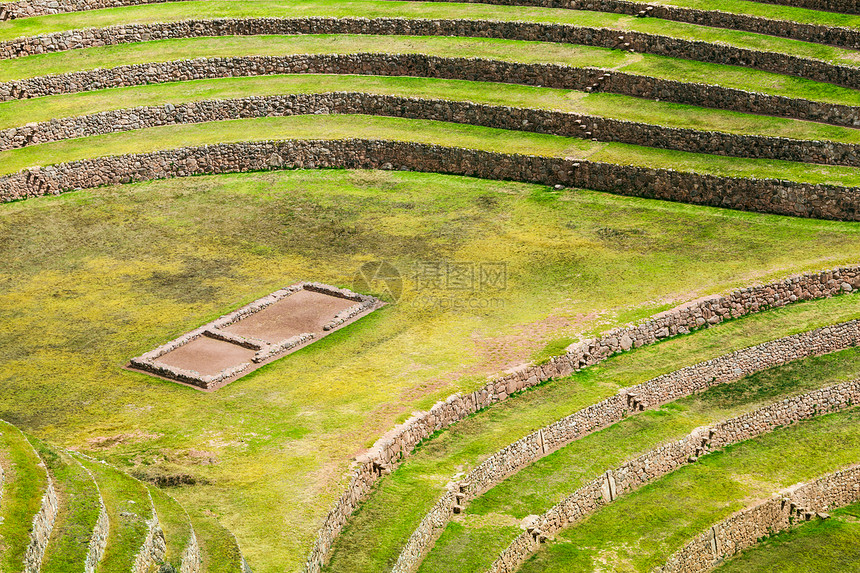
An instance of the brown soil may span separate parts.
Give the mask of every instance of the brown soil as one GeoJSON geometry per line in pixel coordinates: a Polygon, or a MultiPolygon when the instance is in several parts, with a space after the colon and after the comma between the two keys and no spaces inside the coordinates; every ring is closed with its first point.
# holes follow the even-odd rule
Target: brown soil
{"type": "Polygon", "coordinates": [[[233,367],[245,362],[251,362],[256,351],[234,344],[202,336],[182,346],[165,354],[158,358],[158,362],[175,367],[198,372],[204,375],[215,375],[227,368],[233,367]]]}
{"type": "Polygon", "coordinates": [[[276,343],[303,333],[322,333],[324,325],[340,312],[357,304],[353,301],[308,290],[301,290],[222,330],[233,334],[265,341],[271,343],[276,343]]]}

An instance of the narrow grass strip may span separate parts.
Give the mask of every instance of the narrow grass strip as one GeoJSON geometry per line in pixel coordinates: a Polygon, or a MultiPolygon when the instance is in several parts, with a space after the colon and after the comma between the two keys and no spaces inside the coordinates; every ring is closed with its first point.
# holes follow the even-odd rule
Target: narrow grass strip
{"type": "Polygon", "coordinates": [[[0,174],[13,173],[30,166],[45,165],[106,156],[149,152],[165,149],[221,143],[286,139],[341,139],[371,134],[377,139],[434,144],[508,153],[577,158],[621,164],[673,169],[733,177],[775,178],[808,183],[825,183],[849,187],[860,186],[860,168],[814,165],[779,161],[744,159],[662,150],[617,143],[600,143],[587,140],[421,120],[344,115],[340,116],[300,116],[238,120],[189,125],[168,126],[38,145],[0,153],[0,174]]]}
{"type": "Polygon", "coordinates": [[[79,458],[82,464],[92,472],[99,486],[107,510],[110,523],[110,529],[107,546],[99,567],[99,573],[127,573],[132,567],[135,561],[135,557],[143,544],[147,534],[147,520],[151,519],[151,506],[145,486],[124,473],[105,464],[84,458],[79,458]]]}
{"type": "Polygon", "coordinates": [[[248,18],[281,17],[285,14],[295,17],[333,17],[450,19],[565,24],[625,31],[634,31],[688,40],[723,44],[742,48],[789,54],[849,66],[860,66],[853,51],[834,47],[745,32],[656,19],[641,19],[626,15],[600,12],[516,6],[503,6],[473,3],[459,4],[436,2],[408,2],[357,0],[347,3],[330,0],[281,0],[277,2],[233,0],[229,1],[209,0],[203,2],[182,2],[155,4],[46,16],[16,20],[0,24],[0,40],[87,28],[124,24],[164,22],[199,18],[202,13],[208,18],[248,18]]]}
{"type": "Polygon", "coordinates": [[[807,522],[792,530],[779,533],[762,541],[757,545],[732,558],[715,569],[715,573],[805,573],[811,571],[818,573],[841,573],[860,570],[860,502],[830,512],[830,519],[807,522]]]}
{"type": "Polygon", "coordinates": [[[90,474],[85,470],[77,460],[61,450],[52,449],[41,441],[30,438],[52,476],[60,504],[56,521],[43,558],[41,573],[79,573],[84,570],[91,537],[96,526],[101,507],[98,489],[90,474]]]}
{"type": "Polygon", "coordinates": [[[159,519],[159,523],[164,533],[167,551],[165,557],[165,562],[173,566],[176,571],[180,571],[182,555],[191,537],[192,531],[189,519],[185,511],[176,500],[160,489],[155,487],[148,487],[159,519]]]}
{"type": "Polygon", "coordinates": [[[610,93],[597,93],[509,84],[427,78],[317,74],[213,79],[130,87],[11,101],[0,103],[0,130],[58,118],[89,115],[100,112],[140,106],[157,106],[206,100],[287,94],[329,93],[337,91],[358,91],[372,94],[441,99],[586,114],[671,127],[808,140],[825,140],[860,144],[860,130],[791,119],[756,115],[648,100],[610,93]]]}
{"type": "Polygon", "coordinates": [[[0,82],[100,68],[202,57],[235,57],[253,55],[340,54],[369,52],[392,54],[430,54],[442,57],[475,57],[521,63],[555,63],[579,68],[590,67],[619,70],[638,75],[683,82],[692,82],[795,98],[854,106],[860,105],[860,91],[809,80],[734,66],[712,64],[645,54],[631,54],[615,50],[574,45],[501,40],[485,38],[413,37],[359,35],[310,35],[306,36],[248,36],[178,39],[74,50],[69,52],[35,55],[4,62],[0,69],[0,82]]]}
{"type": "Polygon", "coordinates": [[[2,501],[0,508],[0,569],[10,572],[21,571],[24,567],[24,558],[30,542],[30,533],[34,518],[40,510],[42,498],[48,486],[48,476],[32,446],[24,435],[18,429],[4,421],[0,421],[0,462],[3,466],[5,478],[2,501]]]}

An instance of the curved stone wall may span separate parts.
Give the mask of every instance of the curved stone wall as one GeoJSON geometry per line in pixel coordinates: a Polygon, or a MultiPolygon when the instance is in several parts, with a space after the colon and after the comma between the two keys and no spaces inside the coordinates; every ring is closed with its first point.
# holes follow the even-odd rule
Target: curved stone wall
{"type": "Polygon", "coordinates": [[[726,320],[800,301],[830,297],[860,288],[860,265],[793,277],[779,282],[737,290],[725,296],[711,296],[661,313],[639,324],[614,329],[597,338],[572,345],[564,355],[553,358],[545,364],[530,365],[491,380],[481,388],[468,395],[455,394],[436,404],[429,411],[419,412],[381,437],[369,450],[358,458],[348,487],[335,503],[323,522],[307,561],[305,571],[309,573],[319,573],[328,557],[334,541],[351,514],[381,476],[389,472],[423,440],[432,434],[496,402],[504,400],[513,393],[551,379],[564,377],[582,369],[599,363],[614,354],[677,335],[718,324],[726,320]]]}
{"type": "MultiPolygon", "coordinates": [[[[607,12],[662,19],[720,28],[732,29],[777,36],[803,41],[843,47],[851,49],[860,49],[860,30],[849,28],[809,24],[749,15],[729,13],[717,10],[705,10],[624,0],[479,0],[434,0],[514,6],[524,6],[607,12]]],[[[0,21],[11,19],[43,15],[165,2],[166,0],[20,0],[16,2],[0,3],[0,21]]]]}
{"type": "Polygon", "coordinates": [[[394,169],[461,175],[498,180],[507,180],[585,188],[617,194],[768,213],[824,219],[860,220],[860,189],[767,179],[733,178],[582,160],[499,153],[408,142],[352,139],[331,140],[294,140],[221,144],[160,151],[144,154],[105,157],[32,168],[0,178],[0,202],[57,194],[65,191],[154,179],[275,169],[309,168],[394,169]]]}
{"type": "Polygon", "coordinates": [[[628,416],[705,390],[713,386],[739,380],[754,373],[805,358],[835,352],[860,343],[860,321],[855,320],[771,341],[747,348],[658,377],[635,386],[622,389],[615,395],[542,428],[498,451],[460,479],[463,486],[442,496],[416,529],[404,547],[393,569],[393,573],[410,573],[416,570],[450,520],[456,508],[459,512],[467,503],[527,466],[576,440],[620,421],[628,416]]]}
{"type": "Polygon", "coordinates": [[[599,140],[699,153],[852,166],[860,165],[860,146],[828,141],[802,140],[667,127],[587,115],[534,109],[476,104],[468,102],[349,92],[264,96],[129,108],[76,117],[61,118],[0,131],[0,151],[54,141],[168,125],[199,123],[235,119],[315,114],[364,114],[440,121],[599,140]]]}
{"type": "Polygon", "coordinates": [[[791,75],[856,89],[860,87],[860,68],[779,53],[742,48],[726,45],[630,31],[557,24],[482,20],[418,19],[394,18],[256,18],[199,20],[146,24],[135,24],[67,31],[0,42],[0,59],[91,47],[177,38],[250,35],[345,34],[474,37],[576,44],[649,53],[662,56],[753,68],[780,74],[791,75]]]}
{"type": "MultiPolygon", "coordinates": [[[[45,470],[47,478],[47,488],[41,502],[40,509],[33,519],[30,535],[30,541],[25,554],[23,568],[23,573],[40,573],[42,560],[53,529],[58,510],[58,500],[54,486],[53,479],[49,471],[45,470]]],[[[34,448],[34,454],[39,455],[34,448]]]]}
{"type": "Polygon", "coordinates": [[[855,0],[750,0],[756,2],[791,6],[815,10],[820,10],[841,13],[860,14],[860,7],[855,0]]]}
{"type": "Polygon", "coordinates": [[[149,573],[157,569],[164,559],[166,552],[166,542],[164,534],[159,522],[158,515],[151,496],[147,488],[147,493],[150,502],[151,518],[146,520],[147,530],[147,534],[141,547],[136,555],[132,569],[132,573],[149,573]]]}
{"type": "Polygon", "coordinates": [[[697,429],[681,440],[657,448],[605,474],[583,486],[542,515],[510,544],[490,567],[488,573],[514,573],[548,538],[564,528],[576,523],[614,500],[621,495],[635,490],[647,483],[674,471],[680,467],[696,461],[698,457],[729,445],[750,439],[794,423],[854,407],[860,399],[860,380],[853,380],[796,397],[790,398],[709,427],[697,429]]]}
{"type": "Polygon", "coordinates": [[[181,563],[179,573],[199,573],[201,568],[202,560],[200,549],[195,532],[189,521],[189,525],[191,529],[188,543],[181,556],[181,563]]]}
{"type": "Polygon", "coordinates": [[[344,55],[304,55],[209,58],[129,65],[0,82],[0,101],[4,101],[158,83],[218,78],[289,74],[343,74],[421,77],[542,86],[552,88],[608,92],[697,106],[800,119],[851,127],[860,126],[860,108],[764,94],[709,85],[687,83],[591,68],[578,68],[553,64],[526,64],[476,58],[447,58],[418,54],[395,55],[371,53],[344,55]]]}
{"type": "Polygon", "coordinates": [[[713,526],[692,540],[682,549],[671,556],[665,565],[654,569],[652,573],[701,573],[712,570],[725,560],[758,543],[763,539],[817,517],[826,518],[825,512],[860,501],[860,465],[856,465],[822,477],[810,483],[797,484],[776,494],[770,499],[740,511],[713,526]]]}

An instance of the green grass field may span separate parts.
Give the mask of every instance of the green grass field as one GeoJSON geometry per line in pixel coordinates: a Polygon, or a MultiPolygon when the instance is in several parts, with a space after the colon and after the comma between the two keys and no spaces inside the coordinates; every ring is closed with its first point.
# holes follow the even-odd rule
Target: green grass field
{"type": "MultiPolygon", "coordinates": [[[[622,197],[584,190],[395,171],[298,170],[184,178],[94,189],[0,205],[0,416],[42,440],[108,461],[149,485],[91,461],[112,520],[110,544],[98,572],[127,572],[145,534],[150,486],[167,542],[167,563],[177,569],[193,525],[206,573],[241,573],[243,553],[255,573],[300,572],[321,522],[348,482],[352,461],[394,425],[455,392],[472,392],[491,375],[530,360],[545,360],[571,343],[700,297],[807,271],[858,263],[858,223],[808,220],[622,197]],[[387,260],[400,272],[403,296],[364,319],[210,394],[123,369],[129,359],[283,286],[305,280],[353,288],[363,263],[387,260]],[[420,274],[427,263],[503,264],[508,281],[493,293],[427,287],[420,274]]],[[[336,542],[330,571],[384,572],[447,482],[514,440],[630,385],[730,351],[860,316],[860,296],[849,295],[772,310],[623,354],[566,379],[550,381],[459,422],[422,443],[400,468],[380,481],[336,542]]],[[[752,498],[858,459],[857,412],[794,427],[716,455],[621,500],[561,537],[529,569],[603,568],[601,559],[621,570],[647,570],[702,529],[752,498]],[[776,452],[790,448],[803,462],[780,469],[776,452]]],[[[46,143],[0,153],[0,174],[79,159],[239,141],[362,138],[419,142],[725,175],[860,186],[860,168],[722,157],[440,122],[364,116],[295,116],[170,126],[46,143]]],[[[112,89],[81,83],[82,92],[0,103],[0,129],[130,107],[262,95],[351,91],[566,111],[682,128],[860,144],[860,130],[601,93],[428,78],[298,74],[194,80],[112,89]]],[[[39,55],[0,61],[0,82],[123,65],[233,56],[367,53],[416,54],[604,68],[639,75],[860,107],[860,91],[746,68],[568,44],[473,38],[337,35],[178,38],[39,55]]],[[[543,511],[579,482],[689,428],[854,375],[860,368],[860,351],[851,350],[781,368],[637,416],[549,456],[484,495],[447,529],[422,571],[481,571],[518,532],[522,517],[543,511]]],[[[770,36],[598,12],[439,2],[300,0],[216,0],[154,4],[0,22],[0,40],[88,27],[201,18],[333,16],[492,19],[604,26],[769,50],[859,67],[859,52],[770,36]]],[[[792,566],[831,559],[854,540],[847,511],[809,535],[800,529],[726,565],[762,569],[770,558],[788,565],[794,547],[804,555],[792,566]]],[[[17,568],[44,484],[32,462],[7,482],[0,511],[3,572],[17,568]]],[[[61,507],[56,539],[82,539],[95,510],[83,474],[47,455],[62,497],[77,502],[61,507]]],[[[737,0],[658,0],[666,3],[860,29],[860,18],[737,0]]],[[[46,554],[45,573],[70,571],[84,545],[57,541],[46,554]]],[[[15,434],[0,427],[0,457],[28,456],[12,444],[15,434]]]]}
{"type": "MultiPolygon", "coordinates": [[[[350,458],[398,421],[454,391],[476,387],[484,374],[500,370],[551,343],[647,316],[679,301],[804,269],[827,267],[853,260],[858,242],[856,225],[751,214],[616,197],[579,190],[555,192],[539,186],[394,172],[298,171],[160,181],[4,205],[0,246],[10,262],[0,275],[2,319],[6,359],[0,368],[0,409],[14,421],[58,443],[77,446],[131,468],[196,475],[200,484],[171,491],[186,506],[218,518],[239,536],[243,550],[259,571],[299,567],[320,519],[339,492],[350,458]],[[391,260],[406,277],[403,300],[211,395],[119,369],[128,359],[285,284],[310,279],[349,286],[360,264],[373,259],[391,260]],[[429,260],[506,261],[509,277],[501,308],[459,313],[429,308],[411,275],[417,262],[429,260]],[[200,465],[188,452],[209,451],[218,463],[200,465]],[[105,449],[88,440],[109,437],[116,443],[105,449]],[[30,336],[37,324],[42,337],[30,336]]],[[[780,318],[769,330],[723,342],[710,352],[722,354],[726,344],[745,344],[856,316],[859,298],[849,297],[794,307],[768,316],[799,315],[792,328],[780,318]]],[[[548,405],[544,416],[505,430],[511,440],[567,413],[577,402],[548,405]]],[[[687,345],[698,337],[759,323],[754,317],[670,343],[687,345]]],[[[645,361],[636,377],[655,375],[655,364],[645,361]]],[[[507,437],[482,445],[489,454],[507,437]]],[[[668,357],[659,370],[673,370],[678,364],[668,357]]],[[[624,376],[604,389],[631,383],[624,376]]]]}

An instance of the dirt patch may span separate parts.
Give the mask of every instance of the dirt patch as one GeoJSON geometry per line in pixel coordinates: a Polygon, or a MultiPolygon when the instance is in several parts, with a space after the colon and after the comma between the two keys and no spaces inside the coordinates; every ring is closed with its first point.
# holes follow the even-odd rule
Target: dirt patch
{"type": "Polygon", "coordinates": [[[255,355],[257,351],[231,343],[203,336],[196,339],[161,356],[159,361],[169,366],[181,369],[199,372],[204,375],[214,375],[234,365],[251,361],[255,355]]]}
{"type": "Polygon", "coordinates": [[[272,344],[303,333],[314,333],[318,335],[323,334],[323,327],[337,314],[355,305],[354,301],[308,290],[301,290],[232,325],[225,327],[224,331],[241,336],[265,341],[272,344]]]}
{"type": "Polygon", "coordinates": [[[160,438],[162,434],[155,434],[142,431],[133,431],[135,432],[119,434],[114,436],[98,436],[87,440],[88,449],[94,450],[105,449],[109,448],[129,442],[133,443],[152,440],[160,438]]]}

